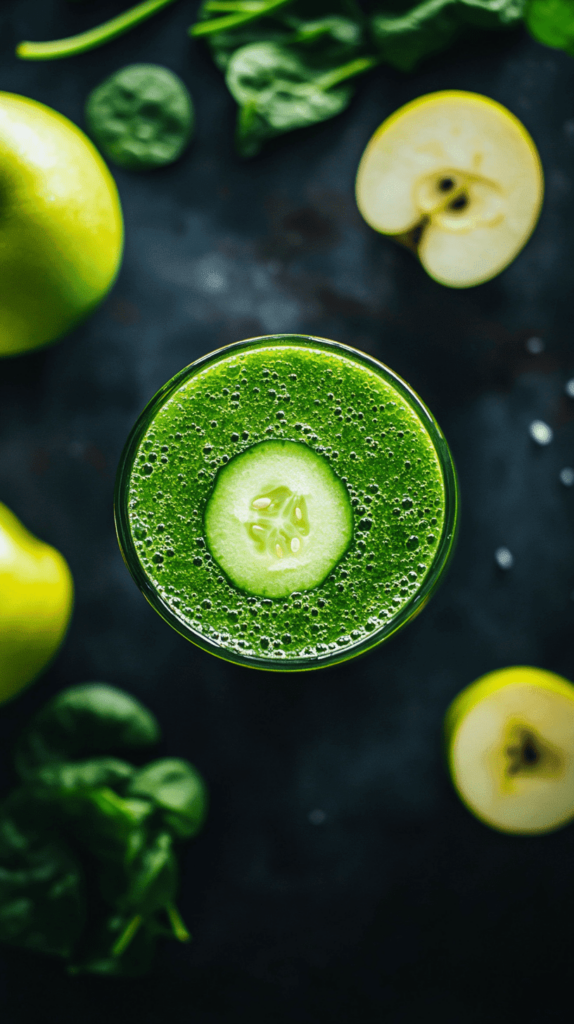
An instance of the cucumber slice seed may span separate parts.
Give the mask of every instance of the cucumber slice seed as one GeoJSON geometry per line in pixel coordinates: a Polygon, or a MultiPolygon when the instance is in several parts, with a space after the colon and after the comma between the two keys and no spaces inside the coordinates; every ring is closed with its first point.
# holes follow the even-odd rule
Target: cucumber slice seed
{"type": "Polygon", "coordinates": [[[205,516],[206,541],[212,555],[231,581],[240,589],[250,594],[267,597],[280,597],[319,586],[341,559],[352,539],[352,510],[345,486],[332,470],[327,460],[302,442],[270,440],[254,444],[220,469],[206,507],[205,516]]]}

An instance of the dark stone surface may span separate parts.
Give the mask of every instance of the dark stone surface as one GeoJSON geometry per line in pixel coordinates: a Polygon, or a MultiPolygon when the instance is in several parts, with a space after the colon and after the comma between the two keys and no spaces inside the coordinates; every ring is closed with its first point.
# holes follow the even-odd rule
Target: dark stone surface
{"type": "Polygon", "coordinates": [[[333,121],[279,141],[252,162],[241,163],[233,152],[233,104],[207,53],[185,35],[197,5],[182,1],[115,43],[79,58],[43,63],[16,61],[15,42],[69,35],[118,11],[115,3],[67,4],[62,0],[4,0],[0,14],[1,87],[46,102],[82,126],[87,91],[118,67],[137,60],[164,63],[182,76],[196,100],[198,135],[186,156],[169,169],[138,176],[114,169],[124,209],[127,237],[124,263],[114,290],[89,322],[49,350],[0,363],[0,498],[39,536],[63,551],[74,573],[78,599],[69,635],[53,665],[31,689],[0,710],[0,782],[10,785],[10,743],[29,715],[56,691],[75,682],[104,679],[137,695],[157,713],[165,733],[161,751],[194,761],[209,783],[212,809],[204,833],[186,848],[181,909],[195,940],[187,947],[164,943],[149,977],[139,982],[66,978],[59,963],[5,949],[0,958],[2,1024],[96,1024],[188,1022],[195,1024],[366,1024],[383,1021],[393,1024],[506,1024],[531,1017],[554,1022],[572,967],[574,826],[539,839],[504,836],[481,825],[457,802],[442,761],[441,732],[444,709],[459,690],[484,672],[510,664],[533,664],[573,678],[574,492],[559,483],[559,470],[574,463],[574,407],[563,386],[574,373],[572,318],[573,277],[574,62],[562,53],[539,46],[520,31],[459,47],[408,76],[382,68],[361,84],[350,110],[333,121]],[[460,475],[463,508],[459,546],[448,578],[423,614],[389,644],[347,665],[302,676],[250,672],[204,655],[166,626],[141,597],[123,565],[114,535],[112,501],[115,468],[127,433],[146,401],[180,368],[213,348],[240,338],[282,331],[313,333],[363,348],[404,376],[433,410],[451,445],[460,475]],[[409,253],[371,231],[357,213],[352,187],[359,158],[374,129],[393,110],[418,95],[447,87],[483,92],[511,108],[533,134],[544,165],[547,191],[540,223],[524,251],[500,277],[474,289],[454,291],[432,282],[409,253]],[[532,444],[527,425],[539,417],[554,427],[554,442],[544,449],[532,444]],[[495,566],[494,550],[503,544],[514,553],[514,567],[505,574],[495,566]],[[544,352],[530,355],[525,344],[532,335],[544,339],[544,352]]]}

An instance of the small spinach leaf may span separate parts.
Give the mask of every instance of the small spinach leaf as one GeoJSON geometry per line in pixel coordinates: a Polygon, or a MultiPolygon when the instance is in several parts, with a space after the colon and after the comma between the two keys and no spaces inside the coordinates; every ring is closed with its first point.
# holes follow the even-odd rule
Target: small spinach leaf
{"type": "Polygon", "coordinates": [[[104,754],[125,748],[136,748],[156,743],[160,737],[159,726],[154,715],[132,696],[105,683],[86,683],[69,689],[57,695],[34,717],[22,736],[15,752],[15,767],[23,779],[33,776],[37,769],[49,763],[76,759],[82,755],[104,754]]]}
{"type": "Polygon", "coordinates": [[[166,758],[152,762],[135,773],[130,781],[127,791],[129,795],[143,796],[153,800],[163,812],[164,824],[179,838],[191,838],[202,828],[207,809],[207,791],[202,778],[193,766],[184,760],[166,758]]]}
{"type": "Polygon", "coordinates": [[[562,49],[574,57],[574,0],[531,0],[527,5],[525,19],[527,28],[533,37],[543,44],[555,48],[562,49]]]}
{"type": "Polygon", "coordinates": [[[320,76],[284,48],[272,43],[254,43],[235,52],[227,67],[226,82],[229,90],[240,106],[236,137],[238,151],[244,156],[252,156],[258,152],[264,140],[293,129],[307,126],[335,116],[347,106],[352,94],[352,87],[343,86],[336,90],[324,90],[317,81],[320,76]]]}
{"type": "Polygon", "coordinates": [[[121,166],[133,171],[145,171],[172,163],[182,155],[192,137],[194,124],[194,107],[189,92],[180,78],[166,67],[153,64],[134,64],[120,69],[106,79],[91,92],[86,103],[85,114],[89,131],[106,157],[121,166]]]}

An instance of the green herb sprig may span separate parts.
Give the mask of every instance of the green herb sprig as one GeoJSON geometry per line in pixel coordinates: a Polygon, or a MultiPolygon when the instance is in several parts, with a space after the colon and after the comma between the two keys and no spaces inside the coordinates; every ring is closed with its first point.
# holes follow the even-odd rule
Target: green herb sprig
{"type": "Polygon", "coordinates": [[[195,768],[184,759],[162,758],[138,768],[114,753],[140,750],[158,741],[160,730],[155,717],[133,697],[104,683],[76,686],[57,695],[36,715],[17,743],[14,763],[22,783],[0,804],[0,941],[66,959],[68,972],[139,976],[149,967],[158,936],[169,936],[186,943],[191,937],[176,908],[179,875],[177,846],[200,832],[208,806],[205,784],[195,768]]]}

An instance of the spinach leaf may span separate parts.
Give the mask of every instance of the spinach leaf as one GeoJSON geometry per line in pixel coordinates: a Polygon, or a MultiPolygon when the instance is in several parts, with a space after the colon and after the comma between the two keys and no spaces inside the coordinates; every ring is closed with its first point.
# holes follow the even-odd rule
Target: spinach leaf
{"type": "Polygon", "coordinates": [[[322,88],[320,78],[299,58],[290,53],[286,48],[274,43],[257,43],[237,50],[229,62],[226,77],[227,87],[240,106],[237,124],[236,137],[237,149],[242,156],[253,156],[259,151],[264,140],[291,130],[313,124],[334,116],[346,108],[352,95],[352,87],[345,85],[336,90],[322,88]]]}
{"type": "Polygon", "coordinates": [[[191,838],[202,828],[207,808],[207,791],[201,776],[189,762],[179,759],[162,759],[151,763],[138,771],[132,776],[127,791],[129,795],[146,797],[154,800],[157,806],[162,809],[164,823],[177,838],[191,838]]]}
{"type": "Polygon", "coordinates": [[[94,856],[103,861],[113,861],[129,864],[145,845],[147,838],[146,821],[153,813],[154,807],[151,801],[140,798],[123,799],[107,786],[91,790],[80,791],[70,794],[63,809],[64,822],[68,832],[94,856]]]}
{"type": "Polygon", "coordinates": [[[15,752],[15,767],[23,779],[32,777],[39,768],[50,763],[76,759],[82,755],[105,754],[122,748],[136,748],[156,743],[160,737],[159,725],[151,712],[132,696],[104,683],[86,683],[69,689],[57,695],[34,717],[22,736],[15,752]]]}
{"type": "Polygon", "coordinates": [[[159,728],[153,715],[129,695],[104,684],[87,684],[67,690],[48,703],[29,725],[16,750],[18,768],[25,782],[0,805],[0,941],[66,958],[69,972],[139,977],[149,967],[158,936],[167,935],[185,943],[191,938],[174,904],[180,876],[173,841],[196,835],[204,821],[207,804],[206,786],[194,767],[182,759],[160,759],[140,768],[102,752],[81,760],[65,760],[82,753],[145,745],[158,739],[159,728]]]}
{"type": "Polygon", "coordinates": [[[371,18],[372,37],[384,61],[402,71],[411,71],[427,56],[445,50],[466,28],[498,29],[515,25],[522,20],[526,0],[424,0],[404,13],[389,15],[387,4],[383,12],[373,14],[371,18]]]}
{"type": "Polygon", "coordinates": [[[562,49],[574,57],[574,0],[530,0],[527,6],[525,19],[527,28],[533,37],[542,43],[551,47],[562,49]]]}
{"type": "Polygon", "coordinates": [[[112,757],[96,757],[82,761],[51,763],[40,768],[28,779],[36,786],[45,788],[50,795],[65,796],[78,790],[91,789],[104,786],[109,787],[122,788],[134,773],[134,767],[126,762],[112,757]]]}
{"type": "Polygon", "coordinates": [[[86,913],[83,873],[77,861],[65,843],[52,828],[46,810],[23,787],[12,793],[0,808],[0,941],[39,952],[66,957],[70,955],[85,925],[86,913]]]}

